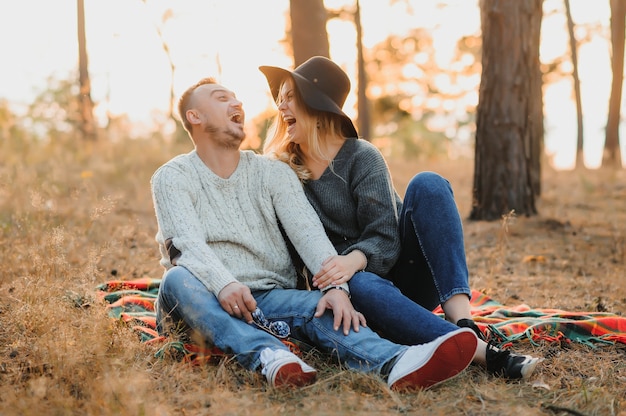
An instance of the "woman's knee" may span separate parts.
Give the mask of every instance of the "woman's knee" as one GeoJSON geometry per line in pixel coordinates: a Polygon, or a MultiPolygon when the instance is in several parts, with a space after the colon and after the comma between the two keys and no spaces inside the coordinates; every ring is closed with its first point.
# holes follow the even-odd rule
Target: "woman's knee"
{"type": "Polygon", "coordinates": [[[431,201],[453,200],[453,192],[450,183],[442,176],[434,172],[419,172],[412,178],[407,187],[404,200],[407,209],[409,210],[420,202],[431,201]]]}
{"type": "Polygon", "coordinates": [[[423,192],[433,192],[443,190],[449,190],[450,186],[449,181],[445,178],[437,173],[429,171],[424,171],[426,172],[421,172],[415,175],[409,182],[408,189],[423,192]]]}

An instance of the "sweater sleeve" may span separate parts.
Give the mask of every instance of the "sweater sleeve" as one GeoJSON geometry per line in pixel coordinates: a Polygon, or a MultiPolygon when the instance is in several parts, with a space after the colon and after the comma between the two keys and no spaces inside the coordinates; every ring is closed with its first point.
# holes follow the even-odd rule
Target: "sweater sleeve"
{"type": "Polygon", "coordinates": [[[324,260],[331,256],[336,255],[337,252],[326,235],[321,221],[305,196],[302,186],[296,175],[288,165],[277,161],[269,161],[273,164],[272,174],[274,178],[269,182],[276,214],[284,228],[289,239],[309,270],[314,274],[319,271],[324,260]]]}
{"type": "Polygon", "coordinates": [[[368,261],[366,270],[383,276],[387,275],[399,257],[401,248],[398,230],[398,213],[400,200],[393,186],[392,179],[387,165],[381,153],[369,143],[364,143],[354,155],[350,168],[352,181],[349,185],[351,193],[356,205],[356,217],[360,231],[357,241],[347,248],[343,250],[342,255],[355,250],[361,250],[366,256],[368,261]]]}
{"type": "MultiPolygon", "coordinates": [[[[195,276],[212,292],[217,296],[223,287],[237,280],[226,268],[207,244],[203,233],[204,227],[194,207],[194,202],[202,190],[197,183],[188,179],[189,172],[183,172],[184,168],[168,165],[164,165],[155,172],[151,179],[151,188],[158,226],[157,239],[162,251],[165,240],[171,238],[173,243],[182,253],[181,257],[177,260],[177,264],[186,268],[195,276]]],[[[162,264],[167,268],[172,267],[166,260],[162,260],[162,264]]]]}

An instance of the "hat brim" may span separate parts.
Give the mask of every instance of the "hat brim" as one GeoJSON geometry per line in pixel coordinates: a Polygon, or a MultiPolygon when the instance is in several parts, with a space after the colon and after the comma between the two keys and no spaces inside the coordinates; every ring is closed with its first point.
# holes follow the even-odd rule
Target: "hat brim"
{"type": "Polygon", "coordinates": [[[270,66],[260,66],[259,69],[265,76],[268,82],[274,101],[276,103],[281,85],[287,77],[291,77],[294,81],[303,99],[308,106],[319,111],[334,113],[342,117],[342,133],[348,137],[358,137],[357,132],[351,120],[333,100],[321,91],[311,82],[297,73],[282,68],[270,66]]]}

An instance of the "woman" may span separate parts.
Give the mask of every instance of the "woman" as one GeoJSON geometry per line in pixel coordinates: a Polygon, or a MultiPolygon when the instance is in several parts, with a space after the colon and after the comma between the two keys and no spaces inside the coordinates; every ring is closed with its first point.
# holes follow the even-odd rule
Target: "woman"
{"type": "Polygon", "coordinates": [[[472,328],[479,338],[479,345],[474,361],[486,366],[489,372],[512,379],[528,378],[540,360],[530,356],[514,354],[486,343],[484,335],[472,319],[467,265],[465,256],[462,225],[449,183],[439,175],[429,172],[417,174],[409,183],[403,202],[394,189],[390,173],[382,155],[371,143],[359,139],[352,120],[341,110],[350,89],[350,79],[338,65],[325,57],[313,57],[292,71],[270,66],[260,67],[268,82],[279,112],[269,132],[263,152],[289,164],[303,182],[306,194],[322,221],[328,235],[341,255],[330,259],[324,267],[329,278],[312,277],[312,285],[321,288],[333,284],[349,283],[353,303],[366,317],[370,325],[395,342],[410,344],[427,342],[460,326],[472,328]],[[443,308],[446,320],[440,318],[431,312],[438,304],[443,308]]]}

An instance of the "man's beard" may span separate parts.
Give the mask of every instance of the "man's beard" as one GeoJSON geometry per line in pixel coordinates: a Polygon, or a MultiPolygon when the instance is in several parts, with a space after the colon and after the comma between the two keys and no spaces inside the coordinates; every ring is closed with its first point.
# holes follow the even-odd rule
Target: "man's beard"
{"type": "Polygon", "coordinates": [[[217,143],[226,148],[231,148],[238,149],[241,144],[245,138],[245,132],[227,128],[221,131],[216,127],[208,124],[204,126],[204,131],[217,143]]]}

